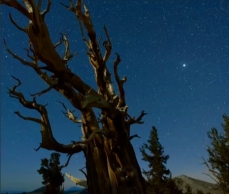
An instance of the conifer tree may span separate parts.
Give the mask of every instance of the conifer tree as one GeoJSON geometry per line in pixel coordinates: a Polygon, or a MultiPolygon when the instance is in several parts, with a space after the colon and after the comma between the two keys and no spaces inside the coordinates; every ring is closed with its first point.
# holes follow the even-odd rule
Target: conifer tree
{"type": "Polygon", "coordinates": [[[51,156],[52,157],[48,160],[47,158],[41,159],[41,168],[38,170],[37,170],[39,174],[42,174],[43,180],[42,184],[45,185],[45,189],[44,194],[59,194],[63,193],[63,190],[62,185],[64,181],[64,176],[61,172],[61,171],[64,166],[60,166],[60,160],[59,162],[60,154],[58,153],[52,153],[51,156]]]}
{"type": "Polygon", "coordinates": [[[215,180],[219,189],[222,190],[223,194],[229,194],[229,118],[225,113],[223,116],[224,124],[222,124],[223,132],[222,134],[219,134],[217,129],[212,127],[211,131],[208,132],[208,136],[211,142],[210,146],[207,147],[207,150],[209,157],[207,160],[203,159],[204,163],[207,167],[211,174],[212,175],[207,175],[209,176],[214,180],[215,180]]]}
{"type": "Polygon", "coordinates": [[[171,178],[171,174],[170,170],[166,168],[166,164],[168,159],[169,159],[169,155],[164,155],[164,149],[160,143],[158,136],[157,129],[153,126],[151,131],[149,139],[147,140],[148,144],[143,144],[142,148],[140,148],[143,157],[142,159],[147,162],[149,163],[149,171],[147,171],[143,170],[143,174],[146,175],[147,181],[148,182],[147,189],[149,193],[161,194],[170,193],[182,193],[178,188],[175,183],[171,178]],[[147,153],[148,150],[150,154],[147,153]]]}

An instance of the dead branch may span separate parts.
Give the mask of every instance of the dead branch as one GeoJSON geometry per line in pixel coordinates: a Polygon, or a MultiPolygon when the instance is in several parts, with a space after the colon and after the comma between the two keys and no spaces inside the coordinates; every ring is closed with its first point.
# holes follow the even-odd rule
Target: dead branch
{"type": "Polygon", "coordinates": [[[118,66],[121,61],[120,56],[118,53],[116,53],[117,57],[115,61],[114,62],[114,69],[115,79],[117,83],[120,95],[119,102],[117,106],[117,107],[121,108],[119,107],[123,107],[126,106],[125,97],[125,92],[123,86],[123,85],[127,80],[126,76],[123,76],[125,77],[121,80],[120,80],[117,69],[118,66]]]}
{"type": "Polygon", "coordinates": [[[75,110],[71,111],[72,110],[67,109],[63,102],[58,101],[60,102],[58,103],[61,103],[64,108],[67,112],[64,112],[62,111],[65,116],[69,119],[73,121],[75,123],[82,123],[82,120],[78,120],[77,117],[75,117],[73,113],[75,110]]]}
{"type": "Polygon", "coordinates": [[[21,13],[29,19],[32,20],[32,18],[28,11],[19,3],[15,0],[1,0],[0,3],[0,4],[4,4],[14,8],[21,12],[21,13]]]}
{"type": "Polygon", "coordinates": [[[40,14],[43,16],[45,16],[50,10],[51,4],[51,0],[48,0],[47,6],[45,10],[40,14]]]}
{"type": "Polygon", "coordinates": [[[65,48],[65,52],[63,57],[62,60],[66,63],[76,55],[79,53],[77,52],[73,55],[70,51],[70,47],[69,40],[68,40],[66,35],[61,33],[61,37],[63,44],[64,42],[65,48]]]}
{"type": "Polygon", "coordinates": [[[4,44],[9,54],[10,53],[13,57],[14,58],[15,58],[25,65],[28,66],[33,67],[31,68],[36,68],[36,65],[34,63],[30,62],[27,61],[21,58],[17,55],[11,51],[7,45],[5,38],[4,40],[4,44]]]}
{"type": "Polygon", "coordinates": [[[13,96],[18,99],[21,104],[25,107],[31,109],[33,109],[39,112],[41,116],[41,120],[33,118],[21,116],[20,113],[15,112],[18,116],[26,120],[28,120],[42,124],[41,125],[41,129],[42,141],[40,145],[36,150],[36,151],[40,149],[40,148],[44,148],[48,150],[54,150],[58,152],[65,153],[77,153],[82,151],[83,149],[83,144],[80,143],[74,144],[63,145],[56,141],[56,140],[53,136],[52,131],[47,112],[45,106],[39,104],[35,101],[35,97],[33,101],[27,101],[22,93],[16,91],[16,88],[21,85],[21,83],[19,79],[12,77],[19,82],[18,83],[18,84],[14,86],[13,87],[9,92],[11,96],[13,96]]]}
{"type": "Polygon", "coordinates": [[[56,84],[53,85],[44,90],[42,90],[42,91],[37,93],[31,94],[31,96],[36,97],[36,96],[40,96],[48,92],[54,88],[56,88],[54,87],[58,85],[56,84]]]}
{"type": "Polygon", "coordinates": [[[42,124],[41,120],[36,118],[30,117],[25,117],[21,115],[19,111],[15,111],[14,113],[16,114],[21,118],[25,120],[28,120],[39,123],[40,124],[42,124]]]}
{"type": "Polygon", "coordinates": [[[27,54],[27,55],[31,60],[35,61],[35,57],[30,55],[30,53],[28,49],[24,48],[26,50],[27,54]]]}
{"type": "Polygon", "coordinates": [[[87,180],[87,175],[85,171],[83,170],[85,167],[82,168],[78,170],[81,171],[85,176],[87,180]]]}
{"type": "MultiPolygon", "coordinates": [[[[58,91],[69,99],[76,108],[81,109],[81,103],[80,105],[81,99],[81,97],[76,93],[72,87],[67,84],[58,84],[58,80],[50,78],[47,73],[41,71],[42,68],[45,69],[46,67],[39,67],[38,68],[36,59],[34,62],[29,62],[21,58],[11,51],[7,45],[6,41],[4,39],[4,43],[7,50],[11,55],[22,63],[22,64],[33,68],[36,72],[50,87],[46,89],[41,92],[34,94],[34,96],[39,95],[41,95],[47,92],[53,88],[58,91]]],[[[80,88],[81,93],[84,89],[84,87],[89,88],[89,86],[82,82],[78,76],[74,75],[77,83],[80,82],[83,84],[79,84],[80,88]]],[[[91,87],[90,87],[92,93],[96,93],[91,87]]],[[[89,90],[88,88],[87,92],[89,90]]],[[[28,50],[27,53],[28,55],[28,50]]],[[[68,78],[69,80],[69,75],[68,78]]]]}
{"type": "Polygon", "coordinates": [[[60,41],[55,44],[54,47],[55,48],[60,45],[63,41],[62,36],[60,37],[60,41]]]}
{"type": "Polygon", "coordinates": [[[68,155],[68,159],[66,163],[64,164],[66,165],[63,165],[59,166],[59,168],[60,170],[65,167],[67,167],[71,158],[73,154],[73,153],[69,154],[68,155]]]}
{"type": "Polygon", "coordinates": [[[129,141],[136,137],[136,138],[140,138],[140,135],[139,137],[136,133],[135,135],[133,135],[129,137],[129,141]]]}
{"type": "Polygon", "coordinates": [[[20,27],[13,19],[11,14],[9,12],[9,17],[12,23],[21,31],[25,32],[26,34],[26,32],[25,28],[20,27]]]}
{"type": "Polygon", "coordinates": [[[108,59],[111,54],[112,46],[112,42],[111,44],[110,38],[106,27],[104,24],[104,29],[107,39],[108,40],[104,42],[103,45],[105,47],[106,51],[103,58],[104,63],[106,63],[108,59]]]}
{"type": "Polygon", "coordinates": [[[129,125],[137,123],[138,124],[143,124],[144,122],[142,120],[143,117],[149,113],[145,113],[143,110],[140,115],[137,119],[135,117],[131,117],[128,113],[127,115],[129,118],[130,119],[126,122],[130,124],[129,125]]]}

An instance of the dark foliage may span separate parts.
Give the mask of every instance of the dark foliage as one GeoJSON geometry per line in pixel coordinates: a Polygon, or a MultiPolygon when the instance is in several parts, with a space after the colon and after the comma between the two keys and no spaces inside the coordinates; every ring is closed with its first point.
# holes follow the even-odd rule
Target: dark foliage
{"type": "Polygon", "coordinates": [[[52,157],[48,160],[47,158],[41,159],[41,168],[38,170],[37,170],[39,174],[42,174],[43,179],[42,184],[46,186],[44,193],[50,194],[53,193],[58,194],[63,193],[63,188],[61,188],[62,185],[64,181],[64,176],[61,172],[62,167],[60,165],[60,160],[59,162],[60,154],[58,153],[52,153],[51,156],[52,157]]]}
{"type": "Polygon", "coordinates": [[[164,155],[164,149],[160,143],[159,140],[157,130],[154,126],[150,132],[150,136],[148,140],[147,139],[148,144],[144,144],[140,150],[142,154],[143,158],[141,158],[145,161],[149,163],[149,171],[147,171],[143,170],[143,174],[146,175],[147,181],[147,185],[148,193],[157,194],[173,194],[175,193],[180,194],[183,192],[182,191],[178,189],[177,185],[175,183],[171,178],[171,174],[170,170],[166,168],[166,164],[169,157],[168,155],[164,155]],[[148,150],[150,154],[147,153],[148,150]]]}
{"type": "Polygon", "coordinates": [[[223,129],[223,133],[219,134],[218,130],[216,128],[212,128],[208,133],[208,136],[211,142],[210,146],[207,147],[207,150],[209,157],[207,160],[203,159],[205,164],[210,172],[211,173],[210,177],[215,180],[219,189],[222,190],[223,194],[229,194],[229,118],[227,115],[223,115],[224,123],[225,124],[222,124],[223,129]]]}

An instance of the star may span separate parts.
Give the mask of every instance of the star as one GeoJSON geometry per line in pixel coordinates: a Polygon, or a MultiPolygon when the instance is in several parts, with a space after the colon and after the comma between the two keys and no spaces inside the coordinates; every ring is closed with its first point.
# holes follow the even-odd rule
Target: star
{"type": "Polygon", "coordinates": [[[184,67],[186,67],[186,64],[181,65],[184,67]]]}

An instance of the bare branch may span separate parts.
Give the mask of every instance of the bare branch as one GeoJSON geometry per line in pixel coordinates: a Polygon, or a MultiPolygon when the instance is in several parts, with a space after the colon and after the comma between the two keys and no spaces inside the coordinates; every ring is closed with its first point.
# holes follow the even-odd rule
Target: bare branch
{"type": "Polygon", "coordinates": [[[72,153],[68,155],[68,159],[65,165],[61,165],[59,168],[60,170],[65,167],[67,167],[71,158],[73,154],[74,153],[72,153]]]}
{"type": "Polygon", "coordinates": [[[24,48],[26,50],[27,54],[27,55],[31,60],[35,61],[35,58],[32,56],[30,54],[28,49],[24,48]]]}
{"type": "Polygon", "coordinates": [[[125,77],[121,80],[120,80],[117,69],[118,66],[121,61],[120,56],[118,53],[116,53],[117,57],[115,61],[114,62],[114,71],[115,77],[118,87],[120,95],[119,102],[117,106],[118,107],[124,107],[126,105],[125,98],[125,92],[123,86],[124,82],[128,81],[127,80],[127,78],[125,77]]]}
{"type": "Polygon", "coordinates": [[[13,19],[11,14],[9,12],[9,17],[11,21],[19,30],[24,32],[27,33],[25,29],[25,28],[20,27],[13,19]]]}
{"type": "Polygon", "coordinates": [[[56,86],[54,85],[56,85],[58,84],[54,84],[53,86],[48,87],[47,89],[43,90],[40,92],[33,94],[31,94],[31,96],[36,97],[36,96],[40,96],[48,92],[56,86]]]}
{"type": "Polygon", "coordinates": [[[19,111],[13,112],[16,114],[21,118],[25,120],[29,120],[37,123],[42,124],[41,120],[36,118],[30,117],[25,117],[21,115],[19,111]]]}
{"type": "Polygon", "coordinates": [[[133,124],[137,123],[138,124],[143,124],[144,122],[142,120],[143,117],[149,113],[145,113],[143,110],[140,115],[137,119],[135,117],[131,117],[131,116],[127,114],[127,115],[129,118],[129,120],[127,121],[130,125],[133,124]]]}
{"type": "Polygon", "coordinates": [[[38,148],[34,148],[34,150],[37,152],[41,147],[41,143],[38,148]]]}
{"type": "Polygon", "coordinates": [[[58,103],[61,103],[64,108],[67,112],[64,112],[62,111],[65,116],[69,119],[73,121],[75,123],[82,123],[82,120],[78,120],[77,117],[75,117],[73,113],[75,110],[71,111],[72,110],[67,109],[63,102],[58,101],[60,102],[58,103]]]}
{"type": "Polygon", "coordinates": [[[51,0],[48,0],[47,6],[45,10],[40,14],[43,16],[45,16],[50,10],[51,5],[51,3],[52,5],[51,0]]]}
{"type": "Polygon", "coordinates": [[[85,167],[82,168],[78,170],[81,171],[85,176],[87,179],[87,175],[85,171],[83,170],[85,167]]]}
{"type": "Polygon", "coordinates": [[[55,44],[54,47],[55,48],[60,45],[63,41],[62,36],[60,37],[60,41],[55,44]]]}
{"type": "Polygon", "coordinates": [[[33,68],[36,68],[36,65],[34,63],[30,62],[27,61],[21,58],[11,51],[7,45],[6,41],[4,38],[4,43],[7,50],[13,57],[14,58],[18,59],[20,62],[27,66],[29,66],[33,68]]]}
{"type": "Polygon", "coordinates": [[[133,135],[129,137],[129,141],[136,137],[136,138],[140,138],[140,135],[139,137],[136,133],[135,135],[133,135]]]}
{"type": "Polygon", "coordinates": [[[41,124],[41,127],[42,141],[40,145],[36,150],[38,150],[41,148],[39,147],[44,148],[48,150],[54,150],[58,152],[71,154],[81,152],[83,149],[83,143],[72,144],[66,145],[61,144],[58,142],[56,140],[53,136],[52,131],[47,112],[45,106],[38,104],[34,97],[33,101],[27,101],[22,93],[15,91],[17,87],[21,85],[21,84],[20,80],[14,77],[13,78],[18,81],[18,84],[13,87],[9,92],[12,96],[15,96],[24,107],[31,109],[33,109],[39,112],[41,116],[41,120],[29,117],[24,117],[19,114],[21,113],[16,112],[17,115],[22,118],[26,120],[30,120],[41,124]]]}
{"type": "Polygon", "coordinates": [[[0,4],[4,4],[14,8],[21,12],[21,13],[31,20],[32,19],[31,16],[27,10],[19,3],[15,0],[1,0],[0,3],[0,4]]]}
{"type": "Polygon", "coordinates": [[[69,40],[68,40],[66,35],[65,34],[61,34],[62,38],[62,40],[65,46],[65,50],[64,57],[62,59],[66,64],[71,58],[72,60],[73,56],[77,55],[79,53],[77,52],[73,55],[70,51],[70,47],[69,40]]]}
{"type": "Polygon", "coordinates": [[[84,41],[88,49],[90,49],[90,45],[86,38],[85,37],[83,29],[82,24],[80,20],[78,20],[80,27],[81,32],[83,41],[84,41]]]}
{"type": "Polygon", "coordinates": [[[106,27],[104,24],[104,29],[107,39],[108,40],[104,42],[103,45],[104,46],[106,50],[105,54],[103,58],[104,63],[106,63],[108,59],[111,54],[112,46],[112,42],[111,44],[110,38],[106,27]]]}

